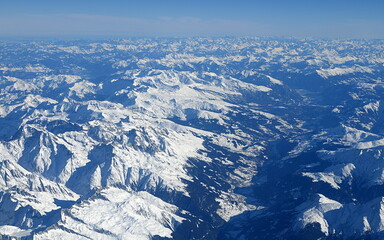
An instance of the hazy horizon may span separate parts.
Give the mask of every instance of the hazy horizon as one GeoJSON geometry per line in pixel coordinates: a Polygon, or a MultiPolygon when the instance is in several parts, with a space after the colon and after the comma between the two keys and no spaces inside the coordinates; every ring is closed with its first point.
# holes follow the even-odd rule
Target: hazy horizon
{"type": "Polygon", "coordinates": [[[260,36],[306,38],[341,38],[380,39],[384,38],[384,17],[382,13],[384,9],[384,2],[376,0],[366,1],[334,1],[310,2],[302,0],[288,2],[280,0],[276,0],[265,2],[248,0],[239,2],[227,1],[203,1],[183,2],[170,0],[161,2],[152,0],[136,2],[119,0],[103,1],[75,1],[55,2],[44,0],[37,0],[32,2],[16,1],[1,1],[0,6],[0,37],[5,38],[52,38],[63,38],[134,37],[138,36],[150,37],[239,36],[260,36]]]}

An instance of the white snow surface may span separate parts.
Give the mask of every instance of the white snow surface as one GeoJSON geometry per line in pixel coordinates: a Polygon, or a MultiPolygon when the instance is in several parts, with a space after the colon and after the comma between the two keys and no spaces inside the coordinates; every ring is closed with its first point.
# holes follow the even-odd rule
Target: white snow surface
{"type": "Polygon", "coordinates": [[[372,73],[373,71],[374,70],[368,67],[358,66],[353,66],[355,67],[343,68],[339,67],[333,68],[316,70],[317,74],[319,74],[321,77],[326,78],[336,76],[349,74],[356,73],[372,73]]]}
{"type": "Polygon", "coordinates": [[[318,194],[318,196],[304,203],[296,209],[301,212],[298,216],[295,226],[298,229],[303,229],[307,224],[316,223],[320,224],[321,230],[326,236],[333,234],[341,234],[346,239],[357,234],[361,236],[371,231],[380,232],[384,230],[384,220],[383,216],[384,200],[382,197],[374,199],[366,203],[360,204],[354,203],[342,204],[326,197],[324,195],[318,194]]]}
{"type": "Polygon", "coordinates": [[[279,85],[283,85],[283,82],[277,79],[267,75],[267,76],[270,80],[272,83],[279,85]]]}
{"type": "Polygon", "coordinates": [[[329,235],[329,225],[324,215],[335,210],[342,208],[343,205],[338,202],[328,198],[321,194],[318,194],[313,200],[313,202],[308,202],[304,203],[298,207],[297,211],[304,211],[298,215],[298,219],[296,220],[295,227],[301,229],[307,225],[312,223],[316,223],[320,224],[321,231],[327,236],[329,235]]]}
{"type": "Polygon", "coordinates": [[[178,209],[174,206],[163,201],[144,191],[134,192],[130,192],[126,190],[111,187],[102,190],[91,199],[74,206],[67,211],[63,212],[62,219],[60,222],[47,230],[36,235],[34,239],[96,239],[132,239],[145,240],[150,239],[154,236],[170,237],[176,224],[180,224],[184,219],[175,214],[178,209]]]}
{"type": "Polygon", "coordinates": [[[31,230],[29,230],[21,229],[15,226],[7,225],[2,225],[4,226],[0,226],[0,235],[4,235],[9,236],[16,238],[19,238],[24,237],[30,235],[31,230]]]}

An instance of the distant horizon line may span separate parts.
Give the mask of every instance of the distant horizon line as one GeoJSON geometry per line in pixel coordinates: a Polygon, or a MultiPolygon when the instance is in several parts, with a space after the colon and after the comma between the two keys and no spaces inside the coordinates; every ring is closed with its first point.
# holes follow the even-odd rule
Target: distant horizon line
{"type": "Polygon", "coordinates": [[[301,37],[297,36],[291,36],[257,35],[229,35],[231,34],[215,35],[210,36],[208,35],[193,35],[189,36],[185,35],[138,35],[90,35],[92,36],[86,35],[43,35],[39,36],[27,35],[0,35],[0,41],[66,41],[89,40],[111,40],[134,39],[189,39],[206,38],[210,39],[231,38],[243,39],[250,38],[268,39],[293,40],[327,40],[325,41],[334,40],[346,41],[350,40],[367,41],[384,40],[384,38],[373,38],[343,37],[317,37],[305,36],[301,37]]]}

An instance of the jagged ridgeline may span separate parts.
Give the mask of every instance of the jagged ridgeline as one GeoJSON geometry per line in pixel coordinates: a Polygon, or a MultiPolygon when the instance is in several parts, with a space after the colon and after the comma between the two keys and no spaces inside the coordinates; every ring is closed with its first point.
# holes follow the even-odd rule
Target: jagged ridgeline
{"type": "Polygon", "coordinates": [[[0,42],[0,233],[3,239],[241,239],[384,239],[384,161],[382,151],[384,147],[383,77],[384,63],[384,42],[379,40],[365,41],[342,41],[242,38],[212,38],[136,39],[102,41],[70,41],[0,42]]]}

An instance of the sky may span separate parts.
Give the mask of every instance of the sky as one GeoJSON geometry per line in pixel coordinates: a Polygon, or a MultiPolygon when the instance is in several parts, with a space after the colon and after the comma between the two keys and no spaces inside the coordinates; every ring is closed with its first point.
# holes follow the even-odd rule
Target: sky
{"type": "Polygon", "coordinates": [[[155,37],[210,36],[253,36],[313,38],[384,38],[384,0],[378,0],[252,0],[187,0],[135,0],[67,0],[63,1],[53,0],[0,0],[0,37],[67,37],[71,36],[90,37],[119,37],[144,36],[155,37]]]}

